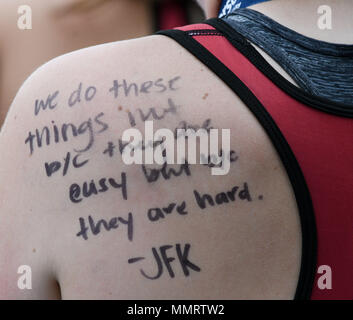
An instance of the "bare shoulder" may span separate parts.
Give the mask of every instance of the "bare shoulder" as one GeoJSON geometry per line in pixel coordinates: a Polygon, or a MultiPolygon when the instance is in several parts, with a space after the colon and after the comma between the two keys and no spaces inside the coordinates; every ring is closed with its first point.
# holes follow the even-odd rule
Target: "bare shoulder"
{"type": "Polygon", "coordinates": [[[291,297],[294,291],[299,265],[300,245],[296,207],[285,171],[263,130],[235,94],[195,58],[173,41],[163,36],[152,36],[144,38],[92,47],[57,58],[37,70],[25,83],[15,99],[0,135],[0,203],[3,222],[0,226],[1,234],[5,234],[0,244],[0,255],[10,257],[10,263],[0,269],[0,282],[7,278],[7,287],[16,292],[17,265],[28,264],[45,279],[43,283],[51,284],[50,279],[59,281],[63,298],[222,298],[291,297]],[[172,140],[178,138],[178,129],[203,130],[207,137],[212,129],[230,129],[230,148],[217,150],[222,159],[229,159],[230,167],[226,175],[212,175],[211,164],[152,164],[144,163],[130,164],[125,161],[131,145],[123,139],[126,132],[140,132],[141,141],[136,141],[134,152],[153,150],[162,142],[145,137],[153,130],[164,129],[171,133],[172,140]]]}

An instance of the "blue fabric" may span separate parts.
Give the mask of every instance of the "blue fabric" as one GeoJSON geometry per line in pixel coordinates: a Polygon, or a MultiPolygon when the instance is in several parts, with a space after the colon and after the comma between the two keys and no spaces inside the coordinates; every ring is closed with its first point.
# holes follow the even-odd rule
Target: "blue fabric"
{"type": "Polygon", "coordinates": [[[228,14],[234,10],[239,8],[243,8],[262,2],[271,1],[269,0],[222,0],[221,7],[220,6],[219,16],[220,18],[223,17],[228,14]]]}
{"type": "Polygon", "coordinates": [[[260,47],[276,61],[291,77],[301,88],[312,94],[319,96],[338,102],[353,105],[353,45],[337,44],[325,42],[309,38],[283,26],[266,16],[256,11],[248,9],[237,9],[222,19],[250,41],[260,47]]]}

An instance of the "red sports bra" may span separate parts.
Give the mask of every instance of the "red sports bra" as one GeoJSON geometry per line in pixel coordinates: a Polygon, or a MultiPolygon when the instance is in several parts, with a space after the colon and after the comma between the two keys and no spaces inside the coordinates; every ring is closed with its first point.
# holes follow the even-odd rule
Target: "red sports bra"
{"type": "Polygon", "coordinates": [[[302,252],[301,267],[295,299],[353,299],[353,120],[353,106],[348,106],[311,95],[293,85],[278,73],[257,51],[246,39],[221,19],[211,19],[204,23],[191,25],[172,30],[158,32],[174,39],[214,72],[224,83],[234,91],[254,115],[266,131],[278,153],[285,167],[294,191],[300,216],[302,233],[302,252]],[[326,281],[331,276],[332,286],[326,281]]]}

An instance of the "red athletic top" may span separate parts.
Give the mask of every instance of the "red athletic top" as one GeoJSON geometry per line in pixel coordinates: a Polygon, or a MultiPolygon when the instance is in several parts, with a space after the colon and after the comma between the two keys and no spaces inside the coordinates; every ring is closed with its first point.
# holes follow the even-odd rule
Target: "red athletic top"
{"type": "Polygon", "coordinates": [[[353,106],[347,106],[314,96],[294,86],[270,66],[246,39],[220,19],[212,19],[203,24],[190,25],[174,30],[160,32],[174,39],[199,59],[232,89],[254,114],[271,139],[288,173],[296,198],[300,215],[302,232],[302,254],[301,269],[295,299],[353,299],[353,122],[353,106]],[[326,288],[330,284],[322,279],[330,276],[326,266],[330,267],[332,274],[332,289],[326,288]]]}

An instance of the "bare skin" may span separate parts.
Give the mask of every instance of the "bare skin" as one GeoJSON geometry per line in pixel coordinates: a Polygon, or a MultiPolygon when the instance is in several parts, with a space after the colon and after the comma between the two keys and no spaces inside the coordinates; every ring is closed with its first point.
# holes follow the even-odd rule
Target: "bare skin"
{"type": "Polygon", "coordinates": [[[137,0],[122,0],[108,2],[95,9],[87,11],[74,11],[68,12],[64,11],[74,0],[56,0],[52,1],[32,0],[25,2],[32,7],[33,21],[33,30],[18,30],[17,21],[20,16],[17,12],[17,8],[24,3],[16,0],[5,0],[1,3],[0,18],[0,99],[0,127],[3,122],[7,111],[16,93],[26,78],[37,68],[44,63],[62,54],[94,45],[148,35],[152,32],[153,18],[149,1],[137,0]]]}
{"type": "MultiPolygon", "coordinates": [[[[264,130],[245,106],[214,74],[175,42],[162,36],[151,36],[145,38],[102,45],[82,50],[57,58],[36,71],[24,84],[15,99],[0,136],[0,182],[0,205],[1,218],[0,231],[0,298],[90,299],[292,299],[297,285],[301,252],[301,234],[296,202],[285,170],[264,130]],[[212,127],[231,129],[231,149],[236,151],[238,158],[227,176],[211,176],[209,168],[199,165],[190,167],[192,173],[148,183],[139,165],[125,166],[118,151],[118,141],[123,131],[132,125],[128,117],[129,110],[138,120],[139,108],[145,112],[153,106],[159,112],[168,106],[168,98],[177,106],[175,113],[167,113],[163,119],[154,122],[155,129],[165,127],[173,130],[182,120],[199,126],[207,119],[211,119],[212,127]],[[60,161],[68,154],[76,155],[74,150],[85,148],[89,139],[87,134],[39,148],[35,143],[32,151],[25,139],[38,128],[68,122],[79,125],[89,118],[94,119],[103,112],[99,120],[109,126],[104,131],[101,123],[94,121],[94,140],[89,149],[81,154],[79,161],[90,160],[80,168],[70,167],[64,177],[62,168],[48,177],[45,167],[45,162],[60,161]],[[175,79],[163,93],[157,93],[154,87],[146,94],[114,97],[110,89],[114,79],[138,83],[161,78],[166,82],[175,79]],[[253,201],[241,199],[202,210],[195,200],[194,190],[212,195],[230,190],[235,186],[243,187],[246,181],[253,201]],[[110,177],[120,182],[122,172],[126,172],[127,182],[126,200],[120,188],[111,188],[106,192],[86,197],[82,195],[70,197],[70,186],[110,177]],[[133,237],[124,223],[109,231],[103,228],[97,236],[87,230],[87,241],[81,236],[79,218],[110,221],[116,217],[127,219],[130,212],[133,217],[133,237]],[[151,280],[143,276],[140,269],[150,276],[157,275],[157,267],[151,251],[167,245],[172,246],[165,252],[176,259],[170,263],[174,273],[172,278],[165,267],[159,279],[151,280]],[[150,208],[166,208],[173,202],[179,205],[184,201],[187,205],[185,215],[174,211],[157,222],[151,222],[146,214],[150,208]],[[32,267],[33,290],[19,290],[17,286],[17,270],[20,265],[28,265],[32,267]],[[87,102],[83,98],[72,107],[68,106],[70,95],[82,81],[84,93],[88,86],[96,86],[96,96],[87,102]],[[177,257],[176,244],[184,248],[190,245],[188,258],[196,267],[185,274],[177,257]],[[51,109],[41,110],[35,116],[34,107],[36,99],[44,99],[58,90],[51,109]],[[112,140],[116,146],[114,156],[102,152],[112,140]],[[139,262],[128,263],[129,258],[146,257],[139,262]]],[[[270,16],[276,19],[283,6],[279,6],[270,16]]],[[[143,130],[143,122],[136,120],[136,127],[143,130]]],[[[314,26],[307,24],[308,34],[314,26]]],[[[337,30],[338,35],[346,30],[337,30]]]]}

